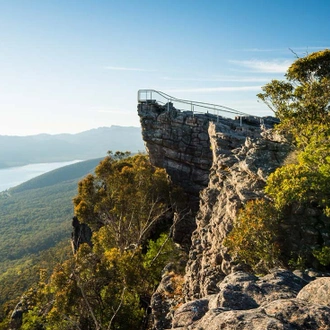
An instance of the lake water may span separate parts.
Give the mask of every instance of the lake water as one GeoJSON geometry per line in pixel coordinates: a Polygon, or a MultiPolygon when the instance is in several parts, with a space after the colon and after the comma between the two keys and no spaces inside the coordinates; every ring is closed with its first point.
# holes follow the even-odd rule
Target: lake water
{"type": "Polygon", "coordinates": [[[16,186],[22,183],[40,175],[58,168],[78,162],[79,160],[74,161],[60,162],[31,164],[23,166],[0,169],[0,192],[5,190],[16,186]]]}

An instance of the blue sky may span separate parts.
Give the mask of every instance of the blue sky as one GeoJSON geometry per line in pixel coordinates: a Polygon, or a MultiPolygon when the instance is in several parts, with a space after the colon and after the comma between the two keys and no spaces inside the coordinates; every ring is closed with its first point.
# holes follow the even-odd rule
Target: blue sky
{"type": "Polygon", "coordinates": [[[137,114],[137,90],[145,88],[157,89],[176,97],[224,105],[255,115],[272,115],[269,109],[257,100],[256,94],[261,91],[260,87],[273,79],[282,79],[287,68],[296,58],[290,49],[300,56],[330,47],[330,26],[329,21],[330,1],[281,0],[116,0],[0,0],[0,135],[28,135],[42,133],[74,133],[103,126],[119,125],[124,126],[140,126],[137,114]]]}

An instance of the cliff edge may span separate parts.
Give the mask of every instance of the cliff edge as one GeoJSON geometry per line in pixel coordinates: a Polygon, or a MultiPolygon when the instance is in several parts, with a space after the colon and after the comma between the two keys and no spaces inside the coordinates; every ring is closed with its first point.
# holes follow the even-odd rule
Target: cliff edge
{"type": "MultiPolygon", "coordinates": [[[[321,291],[325,290],[329,295],[330,287],[316,279],[325,274],[305,273],[295,273],[282,269],[277,269],[265,276],[259,277],[246,273],[244,268],[233,261],[222,242],[231,230],[239,209],[249,200],[264,197],[264,188],[267,178],[277,167],[281,166],[291,149],[290,145],[284,138],[273,131],[274,118],[264,118],[261,124],[258,118],[251,117],[243,118],[242,124],[237,120],[229,119],[206,114],[197,114],[187,111],[180,111],[171,106],[162,106],[154,102],[140,102],[138,108],[142,129],[142,133],[151,161],[155,165],[166,169],[173,182],[181,186],[190,197],[193,217],[180,230],[191,236],[191,245],[183,285],[183,296],[179,297],[172,296],[174,277],[172,273],[165,273],[162,281],[152,300],[154,320],[154,329],[322,329],[330,329],[330,305],[328,300],[320,303],[321,291]],[[313,285],[314,290],[305,289],[313,285]]],[[[325,277],[321,279],[327,283],[329,278],[325,277]]]]}

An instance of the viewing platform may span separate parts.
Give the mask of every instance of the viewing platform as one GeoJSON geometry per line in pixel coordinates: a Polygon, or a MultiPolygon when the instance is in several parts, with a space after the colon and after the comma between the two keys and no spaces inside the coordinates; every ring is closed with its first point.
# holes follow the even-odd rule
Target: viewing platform
{"type": "Polygon", "coordinates": [[[167,108],[168,112],[172,107],[179,111],[190,111],[193,117],[196,114],[210,114],[216,116],[218,122],[220,118],[227,118],[239,120],[241,127],[244,120],[258,122],[261,126],[263,123],[263,118],[258,116],[253,115],[228,107],[221,105],[197,101],[182,99],[171,96],[163,92],[151,89],[140,89],[138,92],[138,103],[149,103],[151,104],[156,103],[167,108]]]}

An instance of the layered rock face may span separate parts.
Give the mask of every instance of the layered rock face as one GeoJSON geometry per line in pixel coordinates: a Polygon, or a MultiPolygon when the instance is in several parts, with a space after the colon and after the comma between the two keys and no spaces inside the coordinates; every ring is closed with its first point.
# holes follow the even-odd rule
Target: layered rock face
{"type": "Polygon", "coordinates": [[[138,108],[138,113],[140,117],[143,138],[152,164],[161,168],[165,168],[173,183],[183,188],[188,200],[189,208],[185,214],[184,218],[180,218],[180,221],[176,221],[173,231],[173,240],[183,246],[190,248],[192,231],[196,228],[195,220],[195,216],[199,206],[199,192],[207,186],[209,178],[209,171],[212,164],[212,154],[208,132],[209,121],[217,118],[210,115],[194,115],[190,112],[181,112],[172,107],[171,103],[164,106],[152,101],[139,103],[138,108]]]}
{"type": "Polygon", "coordinates": [[[199,211],[196,218],[197,227],[192,236],[192,241],[186,275],[186,299],[200,298],[218,291],[217,283],[234,270],[231,259],[227,253],[227,249],[223,246],[223,242],[232,227],[238,211],[248,200],[264,197],[263,189],[268,175],[281,165],[291,147],[280,136],[273,134],[271,130],[266,130],[259,127],[246,126],[233,128],[226,123],[210,123],[209,132],[213,153],[213,165],[211,169],[209,185],[201,194],[199,211]]]}
{"type": "MultiPolygon", "coordinates": [[[[263,190],[268,176],[278,167],[282,165],[290,150],[290,146],[284,138],[274,133],[271,128],[274,122],[272,118],[266,118],[262,124],[254,118],[245,118],[241,127],[239,120],[220,118],[207,114],[194,115],[190,112],[181,112],[171,107],[161,106],[154,102],[146,103],[139,104],[139,113],[141,120],[143,137],[146,143],[150,158],[154,165],[166,168],[173,181],[181,186],[195,201],[199,193],[199,208],[193,221],[185,223],[181,230],[191,234],[191,244],[184,281],[182,297],[176,296],[172,292],[178,292],[174,285],[173,274],[165,274],[162,283],[152,299],[152,305],[154,317],[154,329],[209,329],[330,329],[330,302],[322,300],[321,296],[330,293],[329,280],[325,278],[322,283],[311,276],[304,274],[294,274],[285,270],[275,270],[270,274],[261,278],[245,273],[242,267],[235,264],[222,243],[232,228],[239,209],[249,200],[265,197],[263,190]],[[308,282],[315,283],[316,289],[308,282]]],[[[320,220],[320,216],[311,209],[303,211],[300,207],[288,213],[289,231],[295,227],[293,244],[287,245],[294,248],[302,242],[305,246],[315,244],[317,238],[325,236],[328,229],[323,223],[318,234],[299,227],[299,221],[307,224],[312,216],[314,222],[320,220]]]]}
{"type": "Polygon", "coordinates": [[[181,112],[173,108],[172,104],[162,106],[155,102],[139,102],[138,109],[141,123],[143,140],[145,141],[147,150],[151,161],[153,165],[166,169],[172,180],[176,184],[182,187],[189,196],[195,210],[198,210],[199,192],[207,186],[209,179],[209,173],[212,163],[212,152],[210,148],[210,139],[208,133],[208,127],[210,120],[215,120],[216,117],[209,115],[192,114],[191,112],[181,112]]]}

